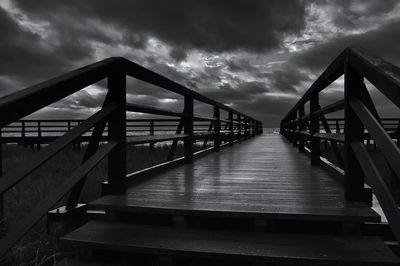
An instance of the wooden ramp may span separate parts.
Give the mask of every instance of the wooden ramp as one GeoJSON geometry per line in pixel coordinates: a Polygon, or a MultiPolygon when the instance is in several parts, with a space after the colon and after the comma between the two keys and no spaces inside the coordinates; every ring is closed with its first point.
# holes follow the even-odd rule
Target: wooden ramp
{"type": "Polygon", "coordinates": [[[128,254],[146,254],[151,257],[166,256],[173,259],[180,258],[220,261],[221,265],[230,265],[237,260],[248,263],[278,263],[278,265],[296,264],[337,265],[381,265],[390,264],[397,265],[400,261],[385,244],[381,238],[360,235],[359,225],[365,222],[380,222],[380,216],[364,203],[344,201],[343,188],[320,167],[311,166],[306,155],[298,154],[293,146],[281,136],[277,134],[265,134],[196,160],[193,164],[182,165],[149,178],[132,183],[126,194],[117,196],[104,196],[94,201],[89,205],[89,209],[101,210],[110,216],[104,221],[92,221],[65,236],[60,240],[66,245],[76,247],[128,254]],[[351,230],[344,230],[345,225],[350,226],[351,230]]]}
{"type": "Polygon", "coordinates": [[[304,155],[297,153],[292,145],[288,141],[278,134],[264,134],[232,147],[224,149],[195,161],[195,163],[183,165],[142,181],[135,183],[130,187],[125,195],[101,197],[90,204],[91,208],[119,211],[139,211],[155,213],[171,213],[185,215],[204,215],[234,217],[300,220],[339,221],[380,221],[380,217],[364,203],[348,202],[344,200],[343,187],[318,166],[311,166],[308,158],[304,155]]]}

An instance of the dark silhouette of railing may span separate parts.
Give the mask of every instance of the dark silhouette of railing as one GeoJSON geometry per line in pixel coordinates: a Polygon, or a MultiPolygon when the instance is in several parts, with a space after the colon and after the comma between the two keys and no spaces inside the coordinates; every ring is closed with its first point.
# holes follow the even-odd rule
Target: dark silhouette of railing
{"type": "MultiPolygon", "coordinates": [[[[292,142],[297,145],[300,152],[304,152],[306,143],[309,142],[309,149],[312,164],[322,164],[320,140],[328,140],[331,144],[335,155],[344,172],[344,186],[346,199],[352,201],[364,201],[364,178],[366,178],[374,193],[378,199],[396,239],[400,241],[400,210],[378,167],[372,159],[365,145],[366,132],[378,146],[385,159],[387,166],[398,181],[400,177],[400,150],[391,136],[384,127],[385,121],[380,118],[364,82],[364,77],[370,82],[398,108],[400,104],[400,69],[378,57],[372,56],[362,50],[353,48],[347,48],[336,58],[311,86],[303,96],[288,113],[281,122],[280,132],[292,142]],[[323,107],[319,106],[319,93],[344,74],[344,99],[323,107]],[[332,130],[324,115],[344,109],[344,132],[340,130],[343,134],[338,134],[332,130]],[[344,143],[344,157],[343,159],[337,143],[344,143]],[[305,104],[309,102],[309,111],[306,115],[305,104]],[[325,132],[320,131],[320,124],[325,132]]],[[[397,126],[396,131],[398,135],[398,118],[397,126]]],[[[336,174],[341,175],[340,171],[336,174]]]]}
{"type": "MultiPolygon", "coordinates": [[[[41,120],[25,119],[13,123],[6,126],[1,129],[1,143],[17,143],[26,146],[32,146],[37,145],[39,150],[41,144],[48,144],[77,126],[86,121],[82,119],[73,119],[69,120],[65,119],[56,120],[58,119],[41,120]]],[[[179,119],[157,118],[150,118],[146,119],[126,119],[126,132],[127,136],[143,136],[147,135],[152,136],[161,134],[165,135],[175,133],[177,127],[180,121],[179,119]]],[[[194,117],[194,133],[206,132],[213,131],[213,121],[209,121],[199,117],[194,117]]],[[[221,136],[224,141],[227,141],[227,136],[230,123],[228,119],[221,119],[221,136]]],[[[90,129],[76,140],[74,145],[78,147],[81,143],[89,141],[92,133],[94,129],[90,129]]],[[[236,117],[233,122],[233,129],[235,134],[239,135],[239,128],[245,128],[245,124],[243,121],[239,122],[236,117]]],[[[103,131],[102,140],[104,141],[108,140],[108,125],[106,125],[103,131]]],[[[147,138],[150,144],[159,143],[159,138],[155,136],[147,138]]],[[[253,125],[248,130],[263,130],[260,128],[256,129],[253,125]]],[[[138,144],[135,142],[129,142],[126,144],[138,144]]],[[[242,129],[241,134],[245,135],[245,131],[242,129]]]]}
{"type": "Polygon", "coordinates": [[[258,134],[262,133],[262,123],[253,118],[185,87],[128,60],[123,58],[110,58],[68,73],[4,97],[0,98],[0,127],[4,127],[34,112],[105,78],[108,80],[108,92],[101,109],[75,127],[71,127],[64,135],[56,139],[23,164],[4,174],[0,181],[0,193],[3,194],[22,180],[28,175],[51,158],[65,147],[73,143],[87,132],[91,131],[90,138],[83,156],[81,165],[64,181],[50,191],[45,199],[41,202],[25,217],[16,224],[12,225],[0,240],[0,255],[4,254],[21,237],[51,208],[66,194],[70,192],[69,196],[66,201],[66,210],[72,210],[76,207],[88,173],[104,158],[108,156],[108,182],[106,186],[107,194],[119,194],[125,192],[129,178],[147,175],[165,168],[181,163],[192,163],[194,157],[202,153],[212,151],[219,151],[223,139],[227,140],[226,145],[230,145],[258,134]],[[184,97],[184,107],[182,112],[176,112],[158,109],[153,107],[138,105],[126,102],[126,75],[135,78],[179,94],[184,97]],[[127,175],[126,170],[126,144],[131,143],[150,143],[156,141],[172,141],[168,161],[169,162],[127,175]],[[126,112],[139,112],[174,117],[178,118],[175,134],[159,136],[155,135],[147,136],[129,136],[127,139],[126,112]],[[202,117],[194,114],[194,100],[213,106],[213,117],[202,117]],[[213,139],[213,147],[194,153],[193,146],[195,139],[213,139]],[[184,158],[174,159],[173,157],[178,141],[184,141],[184,158]],[[210,123],[206,132],[195,132],[194,122],[202,120],[210,123]],[[107,143],[99,146],[100,142],[104,141],[103,134],[107,124],[107,143]],[[228,113],[228,119],[221,119],[221,110],[228,113]]]}

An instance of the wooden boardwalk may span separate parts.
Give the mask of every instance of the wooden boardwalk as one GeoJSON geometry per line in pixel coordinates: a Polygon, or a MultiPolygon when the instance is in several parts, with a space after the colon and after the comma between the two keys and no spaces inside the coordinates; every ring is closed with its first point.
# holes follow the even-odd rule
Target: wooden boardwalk
{"type": "MultiPolygon", "coordinates": [[[[184,164],[156,175],[133,181],[125,194],[104,196],[90,203],[88,208],[106,211],[104,218],[93,216],[91,221],[61,238],[61,243],[75,248],[100,250],[106,256],[114,258],[122,253],[128,256],[124,261],[138,261],[137,254],[141,254],[152,261],[149,265],[158,264],[157,259],[165,255],[172,265],[191,265],[195,262],[205,265],[248,265],[270,263],[317,265],[398,265],[399,261],[380,237],[359,234],[363,222],[380,222],[380,217],[366,203],[344,201],[343,187],[318,166],[311,166],[307,155],[298,153],[295,147],[279,134],[263,134],[196,160],[193,164],[184,164]]],[[[74,265],[67,263],[59,265],[74,265]]]]}
{"type": "Polygon", "coordinates": [[[186,164],[131,185],[126,194],[118,196],[105,196],[92,202],[91,207],[119,211],[139,211],[155,213],[171,213],[186,215],[206,215],[231,216],[253,218],[341,221],[380,221],[380,217],[364,203],[344,201],[343,188],[319,166],[311,166],[309,160],[305,154],[299,154],[293,146],[279,134],[265,134],[196,160],[194,164],[186,164]]]}
{"type": "MultiPolygon", "coordinates": [[[[395,135],[391,135],[383,125],[363,80],[367,79],[399,108],[400,69],[383,60],[353,48],[347,48],[332,62],[282,120],[280,126],[280,134],[263,134],[261,121],[189,89],[169,79],[124,58],[109,58],[30,87],[0,99],[0,127],[4,127],[88,86],[107,78],[108,92],[101,109],[27,160],[2,175],[0,186],[0,193],[6,193],[67,146],[76,143],[92,129],[92,133],[80,165],[65,179],[44,193],[44,198],[21,219],[9,227],[0,240],[0,256],[4,255],[54,206],[62,201],[66,205],[49,212],[47,224],[62,222],[66,233],[59,242],[68,245],[89,262],[109,262],[113,265],[190,265],[263,265],[267,263],[333,265],[400,265],[400,210],[393,191],[387,186],[385,170],[377,167],[364,142],[366,138],[376,144],[395,180],[400,178],[400,149],[393,139],[400,139],[400,128],[396,122],[395,135]],[[173,111],[126,102],[126,77],[131,77],[181,95],[183,99],[183,111],[173,111]],[[126,144],[149,143],[149,148],[159,141],[173,141],[166,162],[126,176],[126,144]],[[155,134],[154,123],[148,124],[150,137],[127,137],[126,112],[137,112],[175,118],[174,134],[159,136],[155,134]],[[79,204],[88,173],[105,158],[108,159],[107,185],[103,196],[86,204],[79,204]],[[321,166],[321,141],[329,141],[338,166],[344,170],[333,174],[344,178],[344,185],[338,184],[321,166]],[[319,104],[319,93],[344,74],[344,98],[325,106],[319,104]],[[372,190],[379,202],[389,223],[380,223],[380,216],[365,203],[372,190]],[[324,115],[344,109],[343,131],[338,120],[334,131],[324,115]],[[212,108],[212,115],[205,117],[195,112],[195,102],[212,108]],[[183,142],[183,157],[174,161],[177,141],[183,142]],[[193,142],[204,140],[202,151],[194,153],[193,142]],[[214,152],[205,148],[212,139],[214,152]],[[306,147],[310,152],[310,161],[305,152],[306,147]],[[365,180],[371,188],[365,190],[365,180]],[[128,187],[126,180],[134,178],[131,182],[128,187]],[[103,138],[106,129],[108,138],[103,138]]],[[[26,127],[21,134],[28,133],[26,127]]]]}

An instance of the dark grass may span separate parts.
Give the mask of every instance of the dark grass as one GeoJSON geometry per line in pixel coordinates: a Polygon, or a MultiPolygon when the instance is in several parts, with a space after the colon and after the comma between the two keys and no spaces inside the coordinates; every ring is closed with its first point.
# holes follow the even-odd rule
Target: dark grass
{"type": "MultiPolygon", "coordinates": [[[[4,218],[1,222],[2,231],[5,231],[24,217],[48,195],[63,179],[68,178],[69,174],[79,166],[82,157],[85,149],[85,145],[83,145],[80,150],[75,150],[71,147],[67,147],[51,159],[28,176],[21,182],[4,194],[4,218]]],[[[58,257],[65,255],[57,246],[57,237],[47,231],[46,218],[44,217],[0,260],[0,265],[52,265],[58,257]]],[[[155,145],[154,149],[149,149],[149,145],[127,146],[127,172],[129,173],[161,163],[166,161],[170,148],[170,143],[155,145]]],[[[91,172],[88,176],[80,201],[83,203],[88,202],[100,196],[101,190],[101,182],[106,181],[107,169],[107,158],[104,158],[91,172]]],[[[3,172],[6,173],[16,167],[21,167],[25,161],[38,153],[37,149],[33,150],[30,148],[17,145],[3,145],[3,172]]],[[[183,145],[178,145],[175,154],[175,158],[183,156],[183,145]]],[[[65,198],[54,206],[59,207],[65,203],[65,198]]],[[[200,145],[195,145],[195,151],[200,149],[200,145]]]]}

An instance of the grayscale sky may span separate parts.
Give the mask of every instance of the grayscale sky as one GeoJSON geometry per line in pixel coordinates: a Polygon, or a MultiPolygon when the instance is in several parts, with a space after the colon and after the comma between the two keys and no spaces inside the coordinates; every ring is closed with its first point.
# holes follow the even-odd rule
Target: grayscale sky
{"type": "MultiPolygon", "coordinates": [[[[0,0],[0,96],[5,95],[79,67],[112,56],[123,56],[201,93],[261,120],[268,127],[278,126],[280,120],[330,62],[347,46],[361,46],[395,64],[400,65],[400,0],[366,0],[310,1],[280,0],[276,1],[258,0],[147,0],[143,1],[81,0],[0,0]]],[[[35,115],[45,118],[60,117],[81,117],[93,112],[101,103],[104,96],[104,82],[100,82],[41,111],[35,115]]],[[[176,95],[129,78],[128,83],[128,101],[175,110],[182,110],[182,98],[176,95]]],[[[338,80],[321,97],[322,105],[343,97],[343,80],[338,80]]],[[[373,96],[383,115],[394,115],[388,103],[372,89],[373,96]]],[[[208,113],[207,107],[199,106],[198,112],[208,113]]]]}

